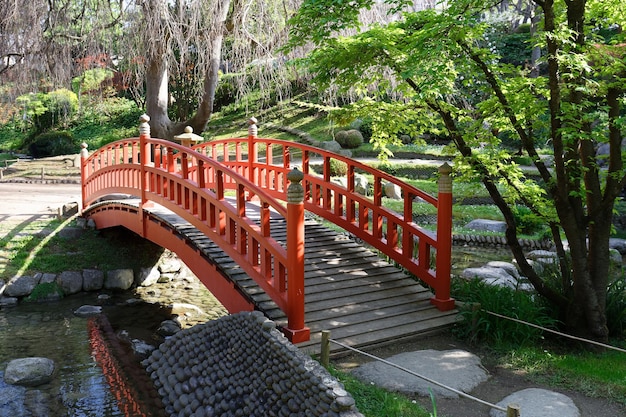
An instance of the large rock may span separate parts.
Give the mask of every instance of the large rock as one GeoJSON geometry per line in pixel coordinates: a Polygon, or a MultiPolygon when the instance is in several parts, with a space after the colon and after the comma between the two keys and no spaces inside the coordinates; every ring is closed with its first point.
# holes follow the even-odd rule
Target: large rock
{"type": "Polygon", "coordinates": [[[57,283],[61,288],[66,295],[74,294],[82,291],[83,285],[83,276],[81,272],[77,271],[63,271],[57,278],[57,283]]]}
{"type": "Polygon", "coordinates": [[[83,281],[83,291],[97,291],[103,289],[104,279],[104,272],[100,270],[92,269],[86,269],[82,271],[83,281]]]}
{"type": "Polygon", "coordinates": [[[620,254],[625,255],[626,255],[626,239],[613,238],[609,238],[609,245],[611,249],[613,249],[617,250],[620,254]]]}
{"type": "Polygon", "coordinates": [[[157,267],[153,267],[147,268],[141,268],[140,272],[137,278],[136,285],[146,287],[151,286],[157,283],[160,276],[161,275],[157,267]]]}
{"type": "Polygon", "coordinates": [[[354,191],[359,194],[363,195],[367,195],[368,193],[369,183],[368,178],[361,174],[355,174],[354,179],[355,184],[354,185],[354,191]]]}
{"type": "Polygon", "coordinates": [[[520,279],[521,277],[517,268],[515,264],[509,262],[499,261],[490,261],[485,265],[488,267],[495,268],[499,268],[504,270],[510,275],[516,278],[516,279],[520,279]]]}
{"type": "MultiPolygon", "coordinates": [[[[516,404],[520,407],[521,417],[579,417],[581,414],[578,408],[570,398],[563,394],[543,389],[535,388],[528,388],[514,393],[506,397],[496,405],[505,408],[512,404],[516,404]]],[[[507,412],[497,410],[491,410],[490,417],[505,417],[507,412]]]]}
{"type": "Polygon", "coordinates": [[[84,305],[74,311],[74,315],[78,317],[85,318],[97,315],[102,313],[102,306],[84,305]]]}
{"type": "Polygon", "coordinates": [[[0,294],[0,307],[7,307],[16,306],[18,303],[18,298],[14,297],[9,297],[1,296],[0,294]]]}
{"type": "Polygon", "coordinates": [[[52,273],[39,273],[34,276],[40,275],[40,278],[39,283],[42,284],[52,283],[56,282],[57,276],[56,274],[52,273]]]}
{"type": "Polygon", "coordinates": [[[163,259],[158,266],[158,270],[162,273],[175,273],[181,270],[182,264],[178,259],[174,258],[166,258],[168,259],[163,259]]]}
{"type": "Polygon", "coordinates": [[[393,199],[398,199],[396,200],[402,199],[401,190],[400,186],[391,182],[388,182],[384,184],[384,193],[386,197],[393,199]]]}
{"type": "Polygon", "coordinates": [[[506,287],[514,289],[529,290],[533,288],[527,283],[521,282],[519,275],[516,277],[512,275],[505,269],[498,267],[482,266],[484,267],[472,268],[467,268],[461,273],[461,277],[467,279],[480,279],[489,285],[506,287]]]}
{"type": "Polygon", "coordinates": [[[117,290],[127,290],[133,285],[134,281],[134,274],[132,269],[119,269],[108,271],[104,283],[104,288],[108,289],[117,290]]]}
{"type": "Polygon", "coordinates": [[[323,149],[324,149],[328,151],[337,153],[341,151],[342,150],[341,146],[337,141],[333,140],[331,141],[326,141],[321,143],[322,150],[323,149]]]}
{"type": "Polygon", "coordinates": [[[466,224],[465,228],[474,230],[479,231],[485,231],[498,232],[502,233],[506,231],[506,224],[504,221],[500,221],[484,219],[475,219],[466,224]]]}
{"type": "Polygon", "coordinates": [[[35,277],[31,276],[21,276],[13,278],[9,281],[3,294],[8,297],[23,297],[29,295],[33,290],[38,283],[38,281],[35,277]]]}
{"type": "Polygon", "coordinates": [[[9,362],[5,370],[4,379],[6,383],[15,385],[32,386],[40,385],[51,381],[55,368],[55,364],[51,359],[39,357],[15,359],[9,362]]]}
{"type": "MultiPolygon", "coordinates": [[[[487,380],[489,376],[478,357],[466,351],[456,349],[443,351],[433,350],[425,350],[403,353],[387,358],[388,362],[399,365],[408,370],[433,380],[462,392],[470,392],[481,383],[487,380]]],[[[367,383],[372,383],[387,390],[399,392],[409,395],[417,394],[423,396],[429,396],[431,388],[436,397],[453,398],[458,398],[458,394],[433,384],[390,365],[377,361],[373,361],[360,366],[351,372],[355,377],[367,383]]]]}

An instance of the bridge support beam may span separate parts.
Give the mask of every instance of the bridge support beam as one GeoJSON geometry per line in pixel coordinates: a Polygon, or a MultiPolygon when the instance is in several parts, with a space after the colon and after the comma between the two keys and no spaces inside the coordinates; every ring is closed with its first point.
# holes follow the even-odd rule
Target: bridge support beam
{"type": "Polygon", "coordinates": [[[287,178],[290,182],[287,192],[287,245],[288,267],[287,284],[288,306],[288,326],[283,328],[283,332],[293,344],[310,340],[310,329],[305,326],[304,268],[304,190],[301,184],[303,173],[296,169],[287,174],[287,178]]]}

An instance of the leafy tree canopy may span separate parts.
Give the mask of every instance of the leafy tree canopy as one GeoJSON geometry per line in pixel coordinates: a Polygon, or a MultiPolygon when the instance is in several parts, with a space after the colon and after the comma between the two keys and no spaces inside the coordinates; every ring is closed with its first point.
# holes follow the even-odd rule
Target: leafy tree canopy
{"type": "Polygon", "coordinates": [[[626,46],[622,29],[626,15],[626,5],[623,1],[541,0],[516,2],[516,9],[506,1],[456,0],[441,2],[431,10],[411,11],[414,4],[390,0],[385,2],[386,12],[377,23],[364,24],[363,16],[382,4],[373,1],[305,0],[300,12],[291,19],[291,47],[312,43],[316,49],[303,63],[319,88],[357,96],[361,99],[335,112],[334,117],[347,121],[356,117],[372,118],[372,140],[385,158],[391,155],[386,146],[397,141],[397,132],[411,133],[418,141],[423,133],[445,133],[458,156],[455,165],[456,174],[481,179],[507,221],[507,239],[519,265],[538,291],[560,307],[566,323],[579,332],[602,340],[607,338],[605,308],[608,268],[608,247],[614,203],[626,184],[621,143],[625,133],[626,46]],[[512,208],[516,204],[523,204],[550,226],[560,260],[562,280],[556,284],[541,278],[525,260],[517,238],[517,226],[512,208]],[[528,46],[542,52],[538,59],[522,65],[509,64],[493,41],[499,30],[493,23],[498,15],[506,11],[531,23],[528,46]],[[537,182],[512,162],[512,154],[524,151],[532,160],[540,178],[537,182]],[[603,156],[596,150],[605,143],[610,151],[603,156]],[[552,153],[542,158],[540,150],[546,146],[552,153]],[[510,149],[502,144],[514,142],[519,147],[510,149]]]}

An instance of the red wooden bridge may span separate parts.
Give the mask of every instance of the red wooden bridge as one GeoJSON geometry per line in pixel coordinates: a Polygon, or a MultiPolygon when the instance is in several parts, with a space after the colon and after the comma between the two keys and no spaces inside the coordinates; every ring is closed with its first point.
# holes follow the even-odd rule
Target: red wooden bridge
{"type": "Polygon", "coordinates": [[[83,216],[93,219],[97,228],[122,226],[176,253],[230,312],[261,310],[278,325],[291,341],[305,347],[318,341],[321,330],[332,330],[333,338],[355,346],[381,344],[449,325],[455,321],[454,300],[450,298],[451,221],[452,201],[450,169],[445,163],[440,169],[439,192],[436,198],[388,174],[351,159],[317,148],[292,142],[257,137],[255,123],[250,121],[249,137],[212,141],[190,146],[150,137],[149,118],[142,115],[139,137],[121,140],[108,144],[89,155],[84,145],[81,164],[83,216]],[[422,228],[413,221],[413,204],[416,198],[436,206],[438,221],[436,233],[422,228]],[[401,190],[404,203],[403,213],[398,213],[384,206],[383,193],[388,182],[401,190]],[[336,227],[361,240],[382,255],[305,216],[306,212],[333,223],[336,227]],[[348,166],[344,185],[331,180],[331,160],[339,160],[348,166]],[[359,193],[356,181],[360,173],[369,177],[374,190],[370,197],[359,193]],[[316,166],[321,167],[321,173],[314,172],[316,166]],[[429,289],[413,278],[418,277],[429,289]]]}

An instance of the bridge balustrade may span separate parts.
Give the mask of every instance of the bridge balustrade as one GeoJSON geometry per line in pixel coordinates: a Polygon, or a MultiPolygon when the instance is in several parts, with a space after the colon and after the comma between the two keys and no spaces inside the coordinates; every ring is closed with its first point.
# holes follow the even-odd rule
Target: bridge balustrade
{"type": "MultiPolygon", "coordinates": [[[[150,138],[148,117],[144,115],[140,129],[140,137],[121,140],[106,145],[95,151],[89,157],[84,144],[81,167],[83,211],[103,197],[119,194],[135,196],[141,199],[141,207],[148,207],[156,203],[179,215],[219,245],[276,303],[288,315],[288,326],[283,330],[293,342],[309,340],[309,330],[304,324],[304,302],[303,219],[302,200],[289,202],[286,206],[241,175],[215,160],[186,147],[164,140],[150,138]],[[270,210],[292,221],[293,226],[288,226],[288,243],[286,248],[271,237],[270,210]],[[250,219],[245,202],[253,197],[260,208],[260,219],[258,223],[250,219]],[[229,191],[233,191],[234,205],[227,200],[229,191]]],[[[147,225],[145,210],[138,210],[137,224],[147,225]]],[[[296,188],[300,179],[297,174],[290,177],[296,188]]],[[[139,232],[142,236],[150,238],[145,226],[139,232]]]]}
{"type": "Polygon", "coordinates": [[[313,146],[257,136],[256,121],[251,118],[248,137],[209,141],[189,148],[169,141],[151,138],[147,116],[142,116],[139,138],[130,138],[108,144],[88,155],[85,144],[81,163],[83,211],[92,213],[97,201],[113,194],[133,195],[140,200],[141,205],[132,215],[138,217],[131,229],[157,243],[167,241],[149,226],[149,208],[157,203],[178,215],[219,245],[276,303],[288,316],[288,326],[282,329],[294,343],[309,340],[309,330],[304,323],[304,210],[309,211],[335,224],[377,249],[428,285],[434,292],[431,302],[441,310],[454,309],[454,300],[450,298],[450,273],[452,201],[451,168],[446,164],[440,167],[439,190],[437,198],[384,172],[357,161],[313,146]],[[437,229],[434,233],[413,222],[413,206],[418,199],[437,208],[437,229]],[[287,239],[286,248],[271,237],[270,211],[278,213],[287,220],[287,239]],[[400,190],[404,204],[401,213],[385,207],[384,189],[390,184],[400,190]],[[342,183],[331,176],[331,164],[334,160],[347,165],[347,175],[342,183]],[[252,220],[246,204],[253,199],[259,213],[259,222],[252,220]],[[364,174],[372,185],[370,191],[359,190],[358,177],[364,174]]]}
{"type": "Polygon", "coordinates": [[[450,176],[451,169],[446,163],[440,167],[439,192],[436,198],[425,192],[404,182],[389,174],[355,160],[309,145],[275,139],[257,137],[256,119],[249,120],[249,133],[247,138],[235,138],[211,141],[195,145],[193,149],[216,160],[263,189],[266,193],[278,199],[284,199],[288,184],[287,175],[295,165],[299,166],[304,176],[302,183],[305,191],[304,208],[339,226],[383,253],[430,286],[435,294],[430,301],[443,311],[454,308],[454,300],[450,298],[452,187],[450,176]],[[436,233],[423,228],[413,221],[413,205],[417,200],[432,204],[437,210],[437,228],[436,233]],[[384,188],[388,182],[400,190],[404,202],[403,211],[398,213],[385,207],[383,202],[384,188]],[[347,172],[345,184],[335,181],[331,175],[331,163],[334,159],[347,165],[347,172]],[[371,178],[372,188],[371,196],[365,195],[357,186],[358,173],[371,178]],[[314,170],[315,165],[321,165],[321,173],[314,170]]]}

